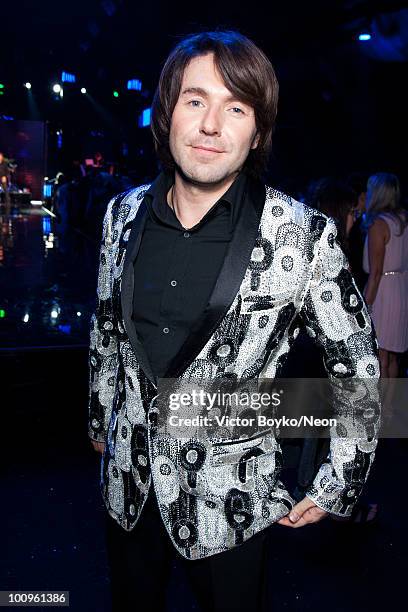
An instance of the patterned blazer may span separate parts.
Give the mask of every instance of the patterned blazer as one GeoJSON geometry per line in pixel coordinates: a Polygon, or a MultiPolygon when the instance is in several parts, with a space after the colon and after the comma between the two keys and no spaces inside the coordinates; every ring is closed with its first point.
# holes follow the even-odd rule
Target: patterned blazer
{"type": "MultiPolygon", "coordinates": [[[[89,438],[107,443],[101,460],[100,488],[108,512],[126,532],[132,530],[140,516],[150,486],[154,486],[163,522],[178,553],[189,559],[203,558],[237,546],[287,514],[296,502],[279,478],[282,467],[282,449],[277,439],[269,433],[220,442],[198,439],[169,438],[158,425],[160,418],[157,383],[132,320],[134,282],[133,263],[137,255],[147,211],[143,196],[150,185],[143,185],[111,199],[104,220],[97,293],[97,307],[91,321],[90,355],[89,438]]],[[[328,379],[348,378],[379,379],[378,345],[366,305],[349,271],[347,260],[337,241],[334,220],[255,179],[249,179],[245,199],[229,248],[206,308],[168,370],[166,377],[188,382],[198,376],[212,377],[231,376],[241,380],[275,378],[302,324],[322,348],[328,379]]],[[[330,437],[330,450],[306,493],[318,506],[338,516],[349,516],[362,490],[373,461],[377,442],[375,437],[362,438],[330,437]]]]}

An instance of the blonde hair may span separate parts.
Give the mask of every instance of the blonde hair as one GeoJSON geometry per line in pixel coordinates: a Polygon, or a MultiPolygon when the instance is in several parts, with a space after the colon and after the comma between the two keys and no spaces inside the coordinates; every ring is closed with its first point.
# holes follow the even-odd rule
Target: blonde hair
{"type": "Polygon", "coordinates": [[[408,223],[406,211],[400,205],[400,184],[396,175],[389,173],[377,173],[370,176],[367,183],[366,211],[367,211],[365,224],[367,228],[372,225],[379,215],[384,214],[389,214],[398,220],[400,227],[400,236],[408,223]]]}

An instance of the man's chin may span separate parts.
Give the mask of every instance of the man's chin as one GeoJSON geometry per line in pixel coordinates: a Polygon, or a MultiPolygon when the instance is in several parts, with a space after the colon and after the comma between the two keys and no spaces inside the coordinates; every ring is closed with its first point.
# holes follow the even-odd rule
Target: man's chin
{"type": "Polygon", "coordinates": [[[221,172],[219,168],[202,167],[204,168],[192,168],[177,166],[177,169],[183,180],[192,184],[202,186],[214,186],[225,182],[233,175],[237,172],[226,170],[221,172]]]}

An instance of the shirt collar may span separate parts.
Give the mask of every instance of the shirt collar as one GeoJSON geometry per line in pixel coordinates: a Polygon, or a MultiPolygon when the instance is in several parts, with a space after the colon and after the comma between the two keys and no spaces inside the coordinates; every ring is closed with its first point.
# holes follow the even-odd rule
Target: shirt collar
{"type": "MultiPolygon", "coordinates": [[[[154,181],[146,192],[144,197],[148,196],[146,201],[149,212],[152,219],[180,229],[183,228],[171,207],[167,204],[167,194],[174,182],[174,172],[166,171],[162,171],[154,181]]],[[[241,170],[228,189],[214,204],[199,222],[192,229],[193,231],[203,224],[204,222],[222,206],[226,206],[229,212],[231,231],[235,225],[239,210],[242,202],[245,189],[247,176],[244,170],[241,170]]]]}

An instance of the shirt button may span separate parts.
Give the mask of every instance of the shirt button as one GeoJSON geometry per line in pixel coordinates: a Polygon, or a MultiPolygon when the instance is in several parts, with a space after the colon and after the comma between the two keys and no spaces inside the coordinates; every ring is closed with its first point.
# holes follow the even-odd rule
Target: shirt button
{"type": "Polygon", "coordinates": [[[170,284],[172,285],[170,286],[174,286],[173,287],[177,285],[177,281],[176,280],[172,280],[170,284]]]}
{"type": "Polygon", "coordinates": [[[191,235],[190,234],[189,232],[184,232],[184,234],[183,234],[185,238],[187,238],[191,235]]]}
{"type": "Polygon", "coordinates": [[[170,331],[168,327],[164,327],[162,331],[164,332],[162,333],[166,333],[166,334],[170,332],[168,331],[170,331]]]}

